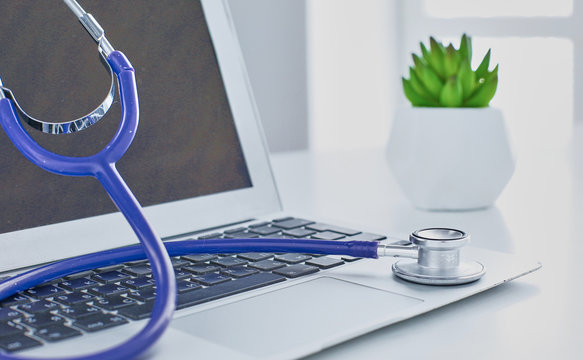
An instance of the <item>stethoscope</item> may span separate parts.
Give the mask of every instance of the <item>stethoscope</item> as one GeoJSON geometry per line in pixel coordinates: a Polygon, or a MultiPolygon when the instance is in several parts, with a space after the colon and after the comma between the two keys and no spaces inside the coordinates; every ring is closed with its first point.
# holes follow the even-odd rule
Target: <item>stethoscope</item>
{"type": "MultiPolygon", "coordinates": [[[[188,240],[163,243],[144,216],[141,206],[117,170],[116,163],[126,152],[135,136],[139,120],[139,108],[134,69],[123,53],[115,50],[105,37],[103,29],[91,15],[85,12],[75,0],[63,0],[73,12],[98,45],[98,51],[112,77],[112,86],[102,104],[89,114],[79,119],[59,124],[43,122],[27,115],[17,102],[12,92],[0,83],[0,124],[12,142],[25,157],[38,166],[50,172],[70,176],[88,176],[97,178],[132,228],[141,244],[81,256],[49,264],[18,275],[0,283],[0,300],[38,285],[71,274],[105,266],[148,258],[156,285],[157,295],[150,319],[143,329],[127,341],[101,352],[77,357],[73,359],[132,359],[143,353],[159,339],[170,322],[175,309],[176,293],[176,282],[170,257],[196,253],[237,253],[248,252],[299,253],[345,255],[364,258],[376,258],[386,256],[406,258],[393,263],[392,270],[395,275],[410,282],[433,285],[446,285],[463,284],[478,280],[485,274],[485,267],[477,261],[461,262],[460,250],[470,239],[469,235],[459,230],[443,228],[431,228],[416,231],[410,235],[410,245],[386,245],[378,242],[360,241],[333,241],[305,239],[280,239],[276,238],[188,240]],[[111,141],[97,154],[86,157],[67,157],[50,152],[37,144],[27,132],[20,121],[19,116],[34,129],[51,134],[71,133],[88,128],[103,117],[111,105],[114,94],[114,74],[117,78],[122,112],[120,124],[111,141]]],[[[16,357],[0,354],[0,359],[25,359],[21,356],[16,357]]]]}

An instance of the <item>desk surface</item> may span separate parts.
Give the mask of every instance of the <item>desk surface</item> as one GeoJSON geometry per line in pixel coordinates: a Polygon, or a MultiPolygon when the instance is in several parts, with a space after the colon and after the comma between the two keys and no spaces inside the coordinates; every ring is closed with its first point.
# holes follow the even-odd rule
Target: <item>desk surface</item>
{"type": "Polygon", "coordinates": [[[550,358],[558,355],[562,358],[583,359],[583,307],[580,302],[583,265],[576,257],[583,248],[583,234],[576,231],[583,218],[583,135],[579,141],[565,146],[541,148],[518,159],[515,174],[495,206],[486,210],[465,212],[427,212],[414,209],[403,196],[387,165],[383,149],[369,149],[325,153],[297,152],[276,154],[271,159],[285,211],[289,214],[341,220],[404,237],[414,229],[431,226],[459,227],[470,232],[474,246],[515,253],[541,261],[544,266],[540,271],[459,302],[344,343],[310,357],[314,359],[337,359],[424,358],[428,359],[471,358],[487,359],[498,358],[550,358]]]}

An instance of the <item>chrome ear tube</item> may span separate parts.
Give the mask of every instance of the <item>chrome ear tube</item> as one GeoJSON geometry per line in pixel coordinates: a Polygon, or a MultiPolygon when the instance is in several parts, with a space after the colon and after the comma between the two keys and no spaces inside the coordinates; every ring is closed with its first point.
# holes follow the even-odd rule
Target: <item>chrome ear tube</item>
{"type": "Polygon", "coordinates": [[[415,231],[409,237],[412,246],[379,245],[378,251],[380,256],[391,256],[409,258],[400,260],[393,264],[392,269],[395,275],[407,281],[430,285],[454,285],[472,282],[481,278],[486,272],[484,265],[476,261],[463,261],[460,256],[460,249],[470,241],[470,235],[460,230],[447,228],[428,228],[415,231]]]}
{"type": "Polygon", "coordinates": [[[90,14],[86,13],[80,5],[74,0],[63,0],[98,45],[98,51],[102,64],[110,77],[110,87],[103,101],[93,110],[84,116],[74,120],[56,123],[40,120],[35,118],[27,113],[18,102],[12,91],[8,88],[4,87],[0,78],[0,99],[8,98],[14,103],[15,110],[21,119],[34,129],[49,134],[68,134],[84,130],[100,121],[110,109],[114,101],[115,93],[115,74],[110,64],[107,59],[110,54],[115,51],[105,36],[105,33],[99,24],[90,14]]]}

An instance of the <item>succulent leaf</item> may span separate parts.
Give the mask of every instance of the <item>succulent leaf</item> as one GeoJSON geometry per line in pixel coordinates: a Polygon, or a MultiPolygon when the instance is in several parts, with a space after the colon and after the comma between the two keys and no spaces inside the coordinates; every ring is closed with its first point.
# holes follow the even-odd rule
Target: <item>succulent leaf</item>
{"type": "Polygon", "coordinates": [[[433,98],[432,96],[425,87],[422,83],[416,72],[414,68],[410,67],[409,70],[409,81],[414,91],[422,97],[428,99],[428,100],[433,98]]]}
{"type": "Polygon", "coordinates": [[[458,49],[463,62],[463,59],[467,59],[470,64],[471,64],[472,56],[472,49],[471,38],[465,34],[463,34],[462,37],[460,44],[459,51],[458,49]]]}
{"type": "Polygon", "coordinates": [[[429,47],[420,42],[421,56],[412,53],[414,66],[409,68],[409,79],[403,78],[403,88],[406,96],[413,106],[481,107],[486,106],[495,94],[498,81],[498,64],[489,72],[491,50],[488,50],[477,69],[473,71],[471,67],[472,53],[472,46],[471,37],[463,33],[458,50],[451,43],[446,47],[434,38],[430,36],[429,47]]]}
{"type": "Polygon", "coordinates": [[[496,65],[494,69],[485,76],[486,79],[493,76],[497,76],[498,75],[498,71],[499,65],[496,65]]]}
{"type": "Polygon", "coordinates": [[[446,49],[446,54],[444,58],[444,73],[447,79],[448,78],[457,73],[460,61],[460,57],[455,48],[450,44],[446,49]]]}
{"type": "Polygon", "coordinates": [[[436,104],[432,104],[429,100],[427,100],[415,92],[415,91],[411,85],[410,81],[404,78],[402,78],[404,93],[407,98],[411,103],[414,106],[436,106],[436,104]]]}
{"type": "Polygon", "coordinates": [[[497,74],[490,77],[485,81],[481,83],[471,96],[471,97],[464,102],[464,107],[486,107],[495,94],[497,87],[498,78],[497,74]]]}
{"type": "Polygon", "coordinates": [[[425,67],[421,69],[421,74],[420,79],[422,83],[423,83],[425,87],[434,98],[438,99],[440,94],[443,86],[443,83],[437,74],[429,67],[425,67]]]}
{"type": "Polygon", "coordinates": [[[443,80],[445,80],[444,64],[445,50],[442,44],[434,39],[433,37],[430,37],[430,45],[431,53],[429,64],[433,69],[436,74],[443,80]]]}
{"type": "MultiPolygon", "coordinates": [[[[417,55],[416,54],[412,54],[414,65],[416,69],[420,69],[427,66],[427,63],[421,58],[417,55]]],[[[417,74],[420,75],[420,74],[421,73],[417,74]]]]}
{"type": "Polygon", "coordinates": [[[420,46],[422,55],[426,62],[429,63],[431,56],[429,50],[428,51],[426,47],[421,41],[420,46]]]}
{"type": "Polygon", "coordinates": [[[470,63],[467,58],[462,61],[460,65],[460,69],[458,74],[462,87],[463,94],[464,98],[468,97],[474,90],[477,84],[476,79],[475,73],[472,71],[470,63]]]}
{"type": "Polygon", "coordinates": [[[475,72],[476,76],[477,79],[484,78],[485,76],[488,72],[490,57],[491,53],[491,49],[489,49],[482,61],[478,67],[475,72]]]}
{"type": "Polygon", "coordinates": [[[442,90],[439,98],[442,105],[446,107],[458,107],[462,105],[463,101],[462,86],[459,77],[455,76],[451,76],[448,80],[444,86],[442,90]]]}

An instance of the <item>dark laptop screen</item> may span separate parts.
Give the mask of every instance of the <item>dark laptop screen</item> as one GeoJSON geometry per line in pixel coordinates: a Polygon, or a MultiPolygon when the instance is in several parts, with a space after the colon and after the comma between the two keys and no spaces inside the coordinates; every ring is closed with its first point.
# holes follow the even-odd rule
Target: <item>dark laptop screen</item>
{"type": "MultiPolygon", "coordinates": [[[[248,187],[251,183],[234,123],[212,43],[200,3],[195,1],[126,0],[122,1],[80,0],[81,5],[99,21],[113,46],[127,55],[136,70],[141,113],[139,129],[134,143],[118,165],[120,172],[141,203],[145,206],[248,187]]],[[[11,89],[22,106],[32,116],[46,121],[59,122],[80,117],[100,104],[109,89],[109,79],[98,58],[97,46],[61,0],[40,1],[32,0],[20,1],[0,0],[3,15],[0,21],[0,75],[6,88],[11,89]]],[[[63,177],[46,172],[29,163],[11,144],[4,132],[0,132],[0,233],[114,212],[115,207],[95,179],[63,177]]],[[[110,140],[119,123],[120,109],[116,92],[116,101],[104,119],[83,132],[67,135],[46,135],[33,130],[29,131],[41,144],[50,150],[66,155],[83,156],[97,152],[110,140]]]]}

